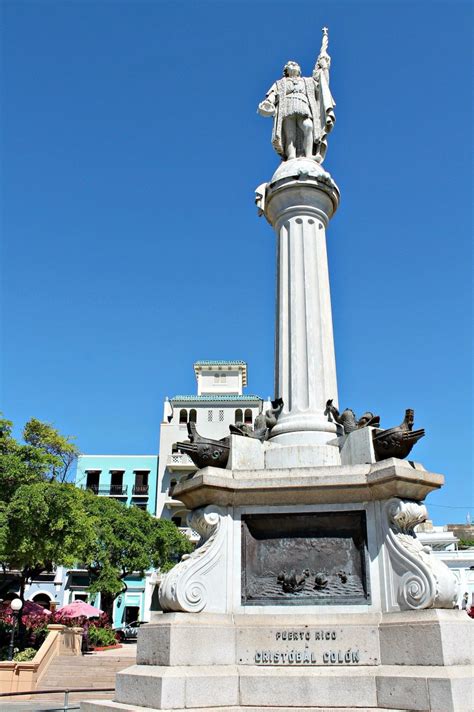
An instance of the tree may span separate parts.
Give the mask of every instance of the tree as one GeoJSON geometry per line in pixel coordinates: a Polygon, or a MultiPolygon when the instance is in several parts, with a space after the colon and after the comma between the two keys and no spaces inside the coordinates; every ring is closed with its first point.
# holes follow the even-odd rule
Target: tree
{"type": "Polygon", "coordinates": [[[8,503],[19,486],[23,484],[29,484],[40,481],[45,477],[50,465],[49,458],[43,451],[30,446],[18,443],[12,435],[12,422],[0,417],[0,490],[3,503],[8,503]]]}
{"type": "Polygon", "coordinates": [[[87,510],[94,529],[94,540],[84,560],[89,562],[87,566],[91,582],[89,588],[90,593],[101,593],[101,607],[112,620],[114,600],[127,589],[125,578],[134,573],[143,576],[146,570],[153,568],[169,569],[178,561],[182,554],[192,551],[193,546],[172,522],[155,518],[146,511],[135,506],[127,507],[113,499],[98,497],[89,492],[83,492],[87,510]]]}
{"type": "Polygon", "coordinates": [[[83,493],[73,485],[55,482],[39,482],[29,485],[22,485],[17,489],[9,503],[0,512],[0,561],[6,576],[7,570],[19,570],[20,588],[20,597],[23,598],[25,585],[44,571],[51,572],[55,565],[72,565],[77,561],[81,561],[89,550],[94,539],[94,524],[89,518],[83,493]]]}
{"type": "Polygon", "coordinates": [[[0,417],[0,489],[2,500],[8,503],[19,486],[47,480],[64,482],[69,474],[72,463],[79,453],[78,449],[69,437],[62,436],[53,426],[33,418],[26,424],[23,433],[25,443],[19,443],[12,435],[12,422],[0,417]]]}
{"type": "Polygon", "coordinates": [[[31,418],[26,424],[23,433],[24,441],[37,451],[41,451],[49,465],[47,472],[51,480],[55,480],[59,482],[66,482],[71,470],[71,466],[79,454],[78,448],[72,441],[71,436],[63,436],[51,424],[45,423],[35,418],[31,418]]]}

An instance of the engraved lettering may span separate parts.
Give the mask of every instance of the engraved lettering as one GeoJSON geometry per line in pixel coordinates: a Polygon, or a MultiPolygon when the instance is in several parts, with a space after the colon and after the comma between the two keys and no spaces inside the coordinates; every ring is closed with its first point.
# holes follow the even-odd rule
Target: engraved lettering
{"type": "Polygon", "coordinates": [[[277,652],[275,652],[273,656],[273,661],[274,663],[278,663],[280,659],[280,654],[277,652]]]}
{"type": "Polygon", "coordinates": [[[310,659],[309,651],[306,649],[304,651],[303,658],[303,662],[306,663],[310,663],[311,660],[310,659]]]}
{"type": "Polygon", "coordinates": [[[336,638],[336,631],[332,631],[331,636],[331,637],[334,641],[336,638]]]}
{"type": "Polygon", "coordinates": [[[276,640],[279,640],[281,636],[281,634],[282,633],[278,632],[276,634],[276,640]]]}
{"type": "Polygon", "coordinates": [[[320,640],[320,632],[318,631],[316,631],[315,636],[315,640],[320,640]]]}
{"type": "Polygon", "coordinates": [[[305,633],[305,638],[308,642],[310,639],[310,633],[311,632],[307,631],[305,633]]]}
{"type": "Polygon", "coordinates": [[[299,665],[302,661],[302,655],[301,651],[297,651],[296,654],[295,659],[296,657],[296,663],[299,663],[299,665]]]}
{"type": "Polygon", "coordinates": [[[330,657],[328,652],[324,652],[326,653],[323,653],[323,661],[324,663],[328,663],[329,661],[329,657],[330,657]]]}
{"type": "Polygon", "coordinates": [[[258,650],[255,654],[255,663],[259,664],[261,661],[261,654],[258,650]]]}
{"type": "Polygon", "coordinates": [[[333,651],[331,651],[330,654],[330,661],[331,663],[335,663],[337,659],[336,657],[336,653],[333,651]]]}
{"type": "Polygon", "coordinates": [[[360,658],[359,653],[359,652],[358,650],[356,651],[352,651],[352,662],[355,663],[359,663],[360,658]]]}
{"type": "Polygon", "coordinates": [[[345,654],[345,661],[346,663],[350,663],[351,661],[351,651],[349,650],[347,650],[345,654]]]}

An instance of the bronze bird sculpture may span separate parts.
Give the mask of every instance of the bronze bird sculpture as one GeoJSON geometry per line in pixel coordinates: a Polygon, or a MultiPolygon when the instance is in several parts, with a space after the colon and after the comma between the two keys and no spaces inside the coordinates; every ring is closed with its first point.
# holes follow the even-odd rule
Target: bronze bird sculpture
{"type": "Polygon", "coordinates": [[[403,421],[399,426],[373,433],[373,444],[376,461],[380,461],[389,458],[405,458],[409,454],[416,442],[426,434],[424,429],[413,430],[414,418],[414,409],[407,409],[403,421]]]}
{"type": "Polygon", "coordinates": [[[176,442],[173,446],[172,451],[177,453],[177,451],[188,454],[191,459],[199,469],[210,466],[225,468],[228,462],[230,447],[230,437],[226,437],[219,440],[214,440],[202,437],[196,430],[196,426],[194,422],[187,422],[189,441],[176,442]]]}
{"type": "Polygon", "coordinates": [[[331,399],[326,402],[325,416],[326,414],[330,420],[331,416],[334,421],[342,426],[345,434],[347,434],[363,427],[371,426],[375,427],[379,427],[380,423],[380,417],[375,415],[371,412],[367,412],[362,415],[361,418],[357,419],[354,411],[348,408],[341,413],[338,410],[333,404],[333,400],[331,399]]]}

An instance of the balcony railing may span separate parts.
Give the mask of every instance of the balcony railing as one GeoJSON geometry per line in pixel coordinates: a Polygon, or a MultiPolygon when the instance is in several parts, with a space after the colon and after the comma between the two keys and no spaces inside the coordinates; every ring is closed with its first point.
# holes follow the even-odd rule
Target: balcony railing
{"type": "Polygon", "coordinates": [[[81,488],[87,490],[94,492],[94,494],[104,496],[127,496],[128,485],[111,485],[108,487],[101,487],[98,485],[86,485],[81,488]]]}
{"type": "Polygon", "coordinates": [[[178,527],[181,533],[185,535],[192,543],[197,543],[201,538],[199,534],[193,529],[189,527],[178,527]]]}
{"type": "Polygon", "coordinates": [[[188,455],[183,453],[173,453],[168,456],[167,463],[167,468],[171,471],[186,471],[190,472],[195,470],[198,468],[196,466],[188,455]]]}
{"type": "Polygon", "coordinates": [[[132,494],[135,496],[148,496],[149,489],[149,485],[148,484],[136,485],[137,484],[133,485],[132,494]]]}

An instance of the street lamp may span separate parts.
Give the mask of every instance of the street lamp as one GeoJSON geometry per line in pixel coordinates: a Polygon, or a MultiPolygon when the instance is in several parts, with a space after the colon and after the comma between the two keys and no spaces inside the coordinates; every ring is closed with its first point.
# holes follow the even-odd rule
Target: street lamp
{"type": "Polygon", "coordinates": [[[15,632],[21,609],[23,604],[20,598],[16,598],[11,601],[10,606],[12,610],[13,616],[13,620],[10,640],[7,657],[8,661],[12,661],[14,652],[14,644],[15,632]]]}

